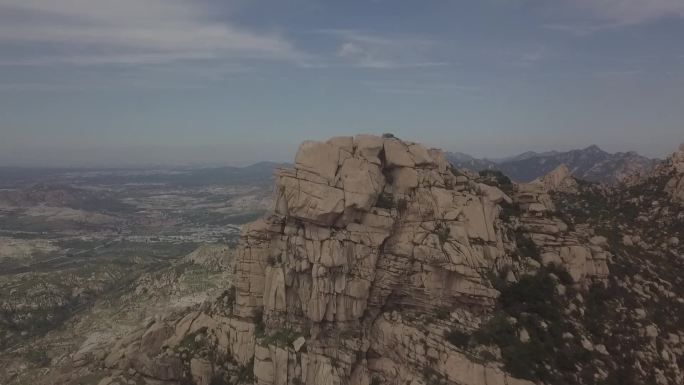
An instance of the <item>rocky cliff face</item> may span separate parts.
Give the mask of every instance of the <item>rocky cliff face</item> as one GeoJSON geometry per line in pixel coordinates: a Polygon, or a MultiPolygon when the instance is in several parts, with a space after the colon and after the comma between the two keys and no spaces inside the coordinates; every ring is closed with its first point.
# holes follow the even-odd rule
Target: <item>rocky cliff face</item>
{"type": "MultiPolygon", "coordinates": [[[[470,352],[443,339],[455,325],[464,332],[478,329],[495,308],[499,292],[488,277],[507,266],[517,265],[517,272],[540,267],[531,255],[524,255],[509,234],[514,225],[502,223],[500,203],[511,205],[514,201],[497,187],[483,184],[451,169],[440,152],[392,138],[362,136],[332,139],[325,143],[307,142],[300,147],[294,169],[278,172],[275,214],[246,228],[236,264],[236,298],[235,315],[264,326],[264,332],[255,334],[254,369],[257,384],[305,383],[309,384],[430,383],[437,380],[447,384],[526,383],[502,371],[497,364],[474,358],[470,352]],[[284,344],[276,337],[284,334],[298,337],[295,345],[284,344]]],[[[574,282],[600,280],[606,276],[605,254],[599,244],[590,249],[559,220],[544,217],[543,212],[552,210],[548,190],[570,184],[567,169],[532,184],[518,187],[514,198],[527,204],[519,228],[540,250],[542,263],[566,265],[574,282]]],[[[251,349],[239,349],[247,355],[237,358],[242,363],[251,359],[251,349]]]]}
{"type": "Polygon", "coordinates": [[[82,347],[77,367],[84,371],[87,352],[98,352],[91,363],[109,373],[99,384],[122,384],[133,379],[153,384],[363,385],[402,384],[490,385],[559,384],[681,384],[684,347],[681,243],[672,235],[681,232],[682,206],[677,202],[682,174],[677,153],[645,180],[626,190],[613,190],[575,180],[564,165],[527,184],[515,184],[496,172],[478,178],[452,169],[441,152],[393,138],[361,135],[301,144],[293,168],[277,171],[274,209],[268,216],[244,227],[233,270],[233,287],[217,298],[187,311],[156,318],[106,348],[82,347]],[[654,230],[632,226],[635,217],[651,218],[654,230]]]}
{"type": "Polygon", "coordinates": [[[590,231],[577,231],[569,227],[558,214],[552,195],[558,192],[573,194],[578,191],[578,183],[571,175],[570,171],[565,165],[561,165],[543,177],[539,178],[528,184],[519,184],[514,187],[514,198],[521,211],[516,219],[519,223],[515,226],[518,236],[522,234],[530,239],[535,250],[532,254],[538,258],[543,265],[555,265],[560,266],[567,271],[574,282],[581,282],[588,277],[594,280],[604,279],[609,273],[606,261],[608,254],[603,246],[603,242],[596,239],[590,231]]]}
{"type": "Polygon", "coordinates": [[[454,175],[440,152],[427,150],[420,145],[389,138],[359,136],[332,139],[325,143],[307,142],[300,147],[293,170],[281,170],[277,177],[276,209],[273,215],[246,228],[237,259],[235,314],[265,324],[266,336],[256,338],[255,375],[258,384],[284,383],[297,380],[309,384],[367,383],[376,377],[391,381],[423,378],[422,370],[430,365],[441,376],[454,383],[470,383],[459,375],[458,367],[467,367],[473,377],[488,375],[504,381],[508,376],[495,368],[472,362],[452,347],[442,342],[443,330],[436,326],[428,327],[418,318],[423,314],[433,314],[440,308],[464,308],[472,319],[492,309],[498,293],[483,276],[505,259],[502,233],[499,228],[497,202],[508,198],[496,188],[477,184],[463,176],[454,175]],[[297,352],[291,347],[268,343],[269,334],[291,329],[295,334],[305,336],[306,352],[297,352]]]}

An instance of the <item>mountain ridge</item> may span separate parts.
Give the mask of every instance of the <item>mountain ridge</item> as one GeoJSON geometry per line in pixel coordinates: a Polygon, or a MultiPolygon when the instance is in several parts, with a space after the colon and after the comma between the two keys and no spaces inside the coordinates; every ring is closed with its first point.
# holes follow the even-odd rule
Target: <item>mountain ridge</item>
{"type": "Polygon", "coordinates": [[[531,151],[497,160],[478,159],[467,154],[446,152],[446,158],[456,167],[478,172],[485,169],[496,169],[501,171],[513,180],[519,182],[529,182],[546,174],[561,164],[568,166],[574,176],[585,180],[610,184],[620,183],[633,174],[643,174],[651,169],[657,161],[640,155],[634,151],[611,153],[605,151],[596,145],[591,145],[584,148],[571,150],[563,152],[551,151],[539,153],[531,151]]]}

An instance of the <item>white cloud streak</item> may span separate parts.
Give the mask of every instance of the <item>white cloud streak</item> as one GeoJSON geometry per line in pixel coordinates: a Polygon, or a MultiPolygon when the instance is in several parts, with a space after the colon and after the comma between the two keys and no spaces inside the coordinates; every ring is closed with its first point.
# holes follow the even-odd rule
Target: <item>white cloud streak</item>
{"type": "Polygon", "coordinates": [[[370,90],[377,93],[416,95],[454,95],[465,96],[473,98],[480,98],[485,88],[481,86],[452,84],[448,82],[444,83],[405,81],[366,81],[361,83],[370,90]]]}
{"type": "MultiPolygon", "coordinates": [[[[271,60],[303,61],[307,56],[296,49],[290,42],[278,35],[256,33],[228,23],[212,21],[208,10],[201,7],[200,3],[188,0],[0,0],[0,20],[0,44],[42,44],[60,47],[59,51],[28,58],[26,64],[62,63],[87,65],[98,64],[146,64],[198,59],[230,59],[253,58],[271,60]]],[[[10,63],[12,58],[5,57],[1,61],[10,63]]]]}
{"type": "Polygon", "coordinates": [[[666,18],[684,18],[684,0],[562,0],[557,3],[563,11],[572,10],[571,14],[579,12],[580,21],[547,23],[541,27],[546,29],[559,31],[578,36],[590,35],[599,32],[647,23],[666,18]]]}
{"type": "Polygon", "coordinates": [[[583,9],[589,11],[596,17],[610,21],[623,24],[636,24],[666,17],[684,17],[684,0],[573,0],[570,2],[583,9]]]}
{"type": "Polygon", "coordinates": [[[437,45],[435,41],[428,40],[398,37],[394,38],[389,38],[372,35],[360,31],[348,30],[326,30],[321,32],[337,38],[337,45],[336,56],[348,65],[360,68],[383,69],[393,69],[447,66],[448,62],[430,59],[437,45]]]}

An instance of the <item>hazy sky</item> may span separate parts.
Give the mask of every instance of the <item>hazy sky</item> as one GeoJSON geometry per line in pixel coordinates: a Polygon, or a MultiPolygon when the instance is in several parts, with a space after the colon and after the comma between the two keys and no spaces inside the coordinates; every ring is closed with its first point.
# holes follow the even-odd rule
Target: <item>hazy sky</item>
{"type": "Polygon", "coordinates": [[[499,157],[528,150],[571,149],[595,143],[609,151],[635,150],[650,156],[664,156],[684,140],[684,0],[270,0],[0,0],[0,165],[108,165],[203,162],[244,164],[260,160],[290,160],[299,141],[363,132],[391,132],[400,137],[479,156],[499,157]]]}

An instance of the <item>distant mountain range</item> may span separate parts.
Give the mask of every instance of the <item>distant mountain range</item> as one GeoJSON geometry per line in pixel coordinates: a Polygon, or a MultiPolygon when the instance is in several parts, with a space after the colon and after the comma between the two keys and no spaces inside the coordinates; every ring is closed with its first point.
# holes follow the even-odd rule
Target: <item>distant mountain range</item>
{"type": "Polygon", "coordinates": [[[642,156],[635,152],[608,153],[597,146],[593,145],[586,148],[564,152],[552,151],[540,153],[529,151],[515,156],[493,160],[475,158],[467,154],[456,152],[446,153],[446,157],[455,167],[475,171],[487,169],[498,169],[515,181],[520,182],[528,182],[546,174],[561,164],[565,164],[577,178],[596,182],[612,184],[622,181],[625,177],[637,173],[643,174],[653,168],[657,160],[642,156]]]}
{"type": "MultiPolygon", "coordinates": [[[[142,169],[122,168],[108,169],[34,168],[12,167],[0,167],[0,188],[5,185],[45,183],[76,183],[85,182],[92,184],[156,183],[185,186],[220,184],[269,184],[272,180],[275,168],[289,166],[285,163],[261,162],[245,167],[168,168],[142,169]]],[[[653,168],[657,160],[648,158],[632,152],[609,153],[594,145],[586,148],[562,152],[555,151],[539,152],[529,151],[513,156],[497,159],[477,158],[461,152],[445,152],[446,159],[457,168],[470,170],[476,172],[488,169],[499,170],[516,182],[528,182],[547,174],[561,164],[565,164],[577,178],[590,181],[614,184],[633,174],[643,174],[653,168]]]]}

